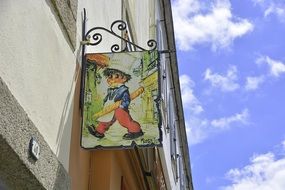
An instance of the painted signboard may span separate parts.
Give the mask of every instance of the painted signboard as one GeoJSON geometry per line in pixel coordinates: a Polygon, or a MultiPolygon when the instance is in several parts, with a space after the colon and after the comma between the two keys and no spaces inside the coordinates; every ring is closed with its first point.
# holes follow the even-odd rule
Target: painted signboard
{"type": "Polygon", "coordinates": [[[86,66],[84,92],[83,120],[81,140],[81,146],[88,149],[99,148],[120,148],[131,147],[135,145],[145,147],[161,145],[161,132],[160,128],[161,122],[160,111],[158,106],[160,97],[159,82],[159,62],[157,51],[143,51],[141,52],[105,53],[86,54],[85,58],[86,66]]]}

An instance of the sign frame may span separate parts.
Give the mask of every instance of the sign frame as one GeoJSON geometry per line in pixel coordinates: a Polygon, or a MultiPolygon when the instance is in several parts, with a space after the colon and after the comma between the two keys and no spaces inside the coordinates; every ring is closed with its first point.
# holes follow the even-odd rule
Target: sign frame
{"type": "MultiPolygon", "coordinates": [[[[83,75],[83,83],[84,85],[82,89],[82,100],[83,105],[81,106],[82,112],[81,132],[80,141],[80,146],[85,149],[89,150],[100,149],[128,149],[136,147],[134,146],[141,147],[162,147],[162,115],[160,103],[161,103],[161,77],[160,56],[159,51],[152,50],[150,51],[139,51],[112,53],[88,53],[84,55],[84,60],[83,75]],[[157,85],[157,94],[155,95],[156,99],[153,99],[153,104],[157,112],[156,114],[157,118],[156,129],[157,130],[155,140],[148,138],[143,138],[147,134],[145,131],[145,123],[143,124],[140,123],[143,132],[144,132],[142,136],[134,139],[130,139],[126,140],[128,144],[122,144],[106,145],[98,143],[97,142],[105,138],[96,138],[92,132],[87,124],[87,120],[88,112],[86,112],[87,107],[85,106],[91,101],[89,100],[94,98],[91,91],[91,98],[89,93],[90,89],[87,89],[90,82],[91,81],[87,82],[87,78],[90,67],[94,66],[94,63],[90,62],[88,58],[92,55],[114,55],[112,56],[123,54],[156,54],[156,59],[154,60],[156,67],[154,73],[156,73],[157,85]],[[94,137],[95,138],[92,145],[86,145],[86,138],[94,137]],[[86,135],[86,131],[90,133],[86,135]]],[[[101,77],[97,77],[94,83],[98,83],[100,80],[104,80],[102,76],[101,77]]],[[[145,79],[142,82],[148,83],[153,82],[145,79]]],[[[96,64],[96,69],[100,68],[96,64]]],[[[93,126],[94,130],[97,128],[93,126]]],[[[132,113],[130,110],[130,116],[132,113]]],[[[118,125],[118,121],[116,121],[117,125],[118,125]]],[[[110,128],[114,128],[111,125],[110,128]]],[[[130,92],[131,96],[133,94],[130,92]]],[[[97,71],[93,72],[96,73],[97,71]]],[[[101,99],[102,102],[102,96],[101,99]]]]}

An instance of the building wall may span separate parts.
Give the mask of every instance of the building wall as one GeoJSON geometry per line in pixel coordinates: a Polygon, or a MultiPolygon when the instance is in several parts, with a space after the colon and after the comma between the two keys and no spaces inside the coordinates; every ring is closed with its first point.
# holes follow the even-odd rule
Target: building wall
{"type": "MultiPolygon", "coordinates": [[[[180,183],[177,173],[178,167],[177,157],[172,161],[173,149],[173,127],[177,117],[169,108],[169,98],[176,95],[172,92],[173,82],[171,64],[177,64],[171,62],[168,55],[162,53],[161,70],[167,73],[166,78],[161,75],[161,80],[166,87],[161,90],[165,105],[163,109],[163,147],[157,148],[111,151],[88,151],[80,148],[81,118],[79,105],[81,69],[81,39],[83,8],[85,8],[87,13],[86,29],[99,26],[109,28],[114,20],[127,19],[135,43],[147,49],[146,42],[150,39],[157,39],[160,45],[159,50],[169,49],[166,36],[165,25],[161,24],[162,16],[160,1],[146,0],[90,0],[82,1],[70,0],[66,1],[54,0],[23,1],[17,0],[2,0],[0,4],[0,109],[0,140],[1,144],[0,155],[0,165],[0,187],[4,186],[15,189],[64,189],[154,189],[160,186],[169,189],[180,189],[180,183]],[[41,151],[39,160],[35,160],[30,156],[28,148],[29,141],[33,136],[40,145],[41,151]],[[156,30],[160,26],[160,33],[156,30]]],[[[86,52],[110,52],[110,46],[116,43],[121,44],[121,41],[103,33],[103,41],[98,47],[86,47],[86,52]]],[[[175,154],[183,155],[178,147],[175,154]]],[[[178,106],[173,97],[173,107],[178,106]]],[[[177,132],[174,138],[181,139],[177,132]]],[[[179,141],[175,146],[180,147],[179,141]]]]}
{"type": "Polygon", "coordinates": [[[9,189],[36,189],[69,189],[69,178],[65,169],[44,139],[19,103],[15,98],[3,80],[0,77],[0,157],[0,180],[5,186],[4,190],[9,189]],[[40,145],[40,157],[37,161],[30,156],[28,147],[31,137],[34,137],[40,145]]]}
{"type": "Polygon", "coordinates": [[[0,31],[0,38],[1,42],[0,49],[0,76],[19,103],[23,108],[52,150],[57,156],[67,171],[69,160],[69,148],[71,131],[72,115],[72,103],[74,91],[73,81],[76,63],[72,46],[68,40],[68,36],[63,27],[51,2],[42,0],[36,1],[29,0],[25,1],[16,0],[12,1],[5,0],[0,2],[0,22],[1,26],[0,31]]]}
{"type": "Polygon", "coordinates": [[[156,19],[154,13],[155,13],[154,9],[155,5],[155,1],[151,0],[144,0],[140,1],[132,0],[127,0],[123,1],[126,6],[127,10],[129,14],[130,21],[133,28],[132,28],[136,43],[142,47],[146,49],[148,49],[147,42],[148,40],[156,38],[155,33],[155,21],[156,19]]]}

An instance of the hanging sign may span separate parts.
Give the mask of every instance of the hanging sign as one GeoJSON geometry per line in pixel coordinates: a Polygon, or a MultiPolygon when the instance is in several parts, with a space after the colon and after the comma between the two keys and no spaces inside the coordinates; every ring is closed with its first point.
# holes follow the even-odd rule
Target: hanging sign
{"type": "Polygon", "coordinates": [[[131,147],[135,145],[147,147],[161,145],[161,129],[160,131],[161,120],[159,106],[160,93],[159,86],[159,60],[157,51],[142,51],[139,52],[103,53],[86,54],[85,57],[86,68],[84,86],[84,97],[82,135],[81,140],[81,146],[88,149],[99,148],[118,148],[131,147]]]}

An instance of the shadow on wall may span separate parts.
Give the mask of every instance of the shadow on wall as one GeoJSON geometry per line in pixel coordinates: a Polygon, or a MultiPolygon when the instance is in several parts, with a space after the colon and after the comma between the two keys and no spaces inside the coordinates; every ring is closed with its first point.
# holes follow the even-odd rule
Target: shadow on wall
{"type": "Polygon", "coordinates": [[[80,70],[78,64],[77,64],[75,68],[74,74],[73,78],[72,83],[67,96],[65,102],[61,116],[61,118],[59,126],[59,130],[57,134],[56,143],[57,147],[56,154],[57,155],[59,160],[62,161],[62,162],[66,169],[68,169],[70,150],[71,137],[73,117],[74,99],[75,86],[79,76],[79,72],[80,70]]]}
{"type": "MultiPolygon", "coordinates": [[[[74,18],[75,11],[71,11],[71,7],[70,7],[67,2],[69,2],[70,5],[70,1],[64,1],[61,3],[56,3],[59,0],[46,0],[46,2],[50,9],[52,13],[55,17],[58,24],[63,34],[66,41],[69,45],[72,50],[74,50],[75,44],[75,35],[77,34],[70,34],[68,31],[68,27],[72,27],[70,26],[65,26],[62,17],[69,15],[67,16],[72,17],[68,19],[74,18]],[[58,8],[59,10],[60,8],[62,12],[59,12],[58,8]],[[60,7],[58,7],[59,4],[62,6],[60,7]],[[64,13],[65,13],[65,15],[61,15],[64,13]],[[72,35],[71,37],[69,36],[72,35]]],[[[76,19],[74,19],[74,22],[76,22],[76,19]]],[[[74,9],[78,7],[76,5],[76,7],[74,9]]],[[[74,4],[76,3],[71,3],[74,4]]],[[[73,1],[75,0],[71,0],[73,1]]],[[[71,20],[70,21],[71,23],[71,20]]]]}
{"type": "MultiPolygon", "coordinates": [[[[76,98],[74,95],[76,82],[77,84],[79,79],[80,81],[80,72],[81,72],[79,63],[82,57],[81,52],[81,47],[82,49],[81,45],[76,51],[76,56],[75,56],[77,59],[72,83],[64,105],[60,121],[58,134],[56,139],[56,143],[57,147],[56,153],[59,159],[60,160],[64,160],[69,163],[69,151],[70,147],[71,135],[73,123],[73,117],[74,101],[80,101],[75,99],[76,98]],[[68,150],[65,149],[68,148],[68,150]]],[[[56,14],[54,5],[49,2],[51,1],[46,0],[48,5],[49,5],[52,10],[53,14],[56,14]]],[[[77,8],[77,6],[73,6],[69,7],[71,8],[73,12],[73,17],[77,8]]],[[[76,0],[68,0],[69,4],[77,4],[76,0]]],[[[62,22],[61,25],[58,16],[57,18],[58,22],[61,27],[61,29],[64,30],[62,27],[63,27],[62,22]]],[[[68,168],[67,164],[65,168],[68,168]]],[[[66,34],[65,37],[67,37],[66,34]]],[[[82,19],[83,21],[83,16],[82,19]]]]}
{"type": "Polygon", "coordinates": [[[66,168],[67,169],[68,169],[69,155],[70,144],[71,136],[72,121],[73,111],[73,96],[71,95],[72,91],[72,89],[70,89],[70,91],[67,96],[66,99],[62,113],[60,122],[59,126],[59,130],[57,134],[56,143],[56,148],[57,146],[56,153],[56,154],[58,158],[63,164],[66,168]]]}

